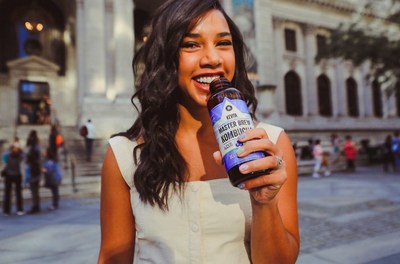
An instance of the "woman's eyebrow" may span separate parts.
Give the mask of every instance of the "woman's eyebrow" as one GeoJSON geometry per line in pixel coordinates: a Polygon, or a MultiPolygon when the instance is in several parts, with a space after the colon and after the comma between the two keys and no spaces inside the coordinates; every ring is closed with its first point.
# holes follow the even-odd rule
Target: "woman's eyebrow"
{"type": "MultiPolygon", "coordinates": [[[[201,34],[195,33],[187,33],[183,36],[185,37],[192,38],[198,38],[202,35],[201,34]]],[[[229,32],[220,32],[222,33],[218,33],[217,36],[220,37],[231,36],[231,33],[229,32]]]]}

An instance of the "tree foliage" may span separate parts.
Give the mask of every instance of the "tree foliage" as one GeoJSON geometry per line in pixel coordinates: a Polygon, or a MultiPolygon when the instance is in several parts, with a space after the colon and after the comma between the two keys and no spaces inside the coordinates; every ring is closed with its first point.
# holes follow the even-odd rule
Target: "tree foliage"
{"type": "Polygon", "coordinates": [[[392,95],[400,79],[400,0],[393,0],[389,9],[391,13],[384,17],[378,17],[371,12],[371,2],[365,5],[359,20],[348,25],[342,24],[331,32],[330,38],[324,48],[318,50],[316,61],[329,58],[340,58],[352,61],[355,66],[359,66],[365,62],[370,62],[371,70],[371,74],[367,77],[371,81],[375,79],[383,86],[387,96],[392,95]],[[379,24],[375,23],[377,21],[381,22],[379,24]]]}

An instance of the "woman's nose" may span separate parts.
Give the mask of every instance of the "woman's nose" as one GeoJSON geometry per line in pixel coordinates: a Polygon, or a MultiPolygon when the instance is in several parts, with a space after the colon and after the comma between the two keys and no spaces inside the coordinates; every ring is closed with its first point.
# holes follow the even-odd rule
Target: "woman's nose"
{"type": "Polygon", "coordinates": [[[201,66],[206,67],[212,67],[214,68],[220,66],[222,62],[222,59],[218,51],[215,47],[209,47],[205,49],[202,57],[200,62],[201,66]]]}

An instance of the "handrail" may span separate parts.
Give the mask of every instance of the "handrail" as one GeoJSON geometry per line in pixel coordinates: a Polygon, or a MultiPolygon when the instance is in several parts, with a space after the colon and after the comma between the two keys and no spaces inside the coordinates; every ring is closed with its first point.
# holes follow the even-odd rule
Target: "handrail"
{"type": "Polygon", "coordinates": [[[78,192],[78,188],[76,186],[76,172],[75,168],[76,163],[76,159],[74,154],[71,154],[70,156],[71,172],[71,182],[73,190],[74,193],[78,192]]]}

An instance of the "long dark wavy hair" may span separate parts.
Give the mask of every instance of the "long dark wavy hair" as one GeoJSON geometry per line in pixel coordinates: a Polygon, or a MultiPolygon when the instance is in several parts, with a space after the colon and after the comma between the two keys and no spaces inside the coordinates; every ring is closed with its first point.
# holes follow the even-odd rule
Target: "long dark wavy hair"
{"type": "Polygon", "coordinates": [[[185,176],[187,165],[175,142],[175,136],[180,120],[178,109],[178,103],[180,92],[178,85],[178,67],[180,46],[185,34],[194,27],[203,14],[212,9],[218,10],[224,15],[231,31],[236,62],[236,70],[231,84],[243,93],[253,117],[256,109],[257,103],[254,93],[254,88],[248,78],[245,63],[246,50],[241,33],[238,28],[225,12],[218,0],[169,0],[158,9],[153,18],[151,25],[151,32],[147,40],[133,58],[133,67],[137,82],[136,91],[131,100],[139,113],[137,118],[132,127],[125,132],[119,134],[127,137],[132,140],[140,139],[140,143],[134,148],[133,158],[137,168],[134,174],[134,183],[142,201],[152,206],[156,205],[163,210],[168,210],[168,198],[171,191],[181,194],[186,180],[185,176]],[[135,105],[136,98],[139,102],[140,106],[135,105]]]}

